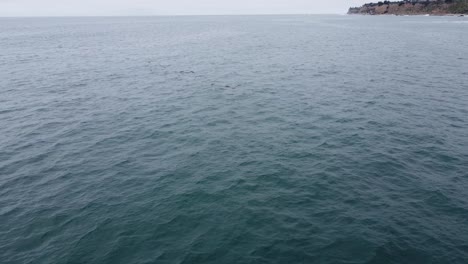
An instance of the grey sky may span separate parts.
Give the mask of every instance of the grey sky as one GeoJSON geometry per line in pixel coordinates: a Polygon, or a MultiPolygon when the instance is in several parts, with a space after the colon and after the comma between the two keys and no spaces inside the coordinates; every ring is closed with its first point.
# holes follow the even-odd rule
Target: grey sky
{"type": "Polygon", "coordinates": [[[271,14],[310,13],[314,14],[319,13],[345,13],[348,7],[360,5],[368,1],[362,0],[0,0],[0,16],[53,16],[88,15],[92,16],[97,15],[187,15],[210,14],[271,14]]]}

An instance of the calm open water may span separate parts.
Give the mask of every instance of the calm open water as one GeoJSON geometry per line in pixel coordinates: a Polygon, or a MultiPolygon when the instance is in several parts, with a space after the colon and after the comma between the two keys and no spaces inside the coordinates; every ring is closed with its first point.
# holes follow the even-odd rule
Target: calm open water
{"type": "Polygon", "coordinates": [[[455,17],[270,16],[205,17],[77,18],[0,19],[0,264],[24,263],[325,263],[468,263],[468,19],[455,17]]]}

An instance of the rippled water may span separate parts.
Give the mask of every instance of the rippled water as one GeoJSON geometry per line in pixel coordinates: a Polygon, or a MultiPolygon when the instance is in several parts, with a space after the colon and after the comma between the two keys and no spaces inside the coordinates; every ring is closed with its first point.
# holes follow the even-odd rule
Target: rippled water
{"type": "Polygon", "coordinates": [[[452,17],[272,16],[212,17],[0,19],[0,263],[377,263],[468,263],[468,19],[452,17]]]}

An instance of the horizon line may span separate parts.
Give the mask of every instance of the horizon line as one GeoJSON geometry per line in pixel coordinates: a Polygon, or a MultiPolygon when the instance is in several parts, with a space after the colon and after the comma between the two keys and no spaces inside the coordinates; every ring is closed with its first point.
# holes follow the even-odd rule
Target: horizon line
{"type": "Polygon", "coordinates": [[[0,16],[0,18],[83,18],[90,17],[88,18],[95,17],[177,17],[200,16],[269,16],[292,15],[296,15],[300,16],[307,15],[346,15],[346,13],[246,13],[244,14],[162,14],[140,15],[136,14],[132,15],[107,15],[103,14],[101,15],[30,15],[8,16],[0,16]]]}

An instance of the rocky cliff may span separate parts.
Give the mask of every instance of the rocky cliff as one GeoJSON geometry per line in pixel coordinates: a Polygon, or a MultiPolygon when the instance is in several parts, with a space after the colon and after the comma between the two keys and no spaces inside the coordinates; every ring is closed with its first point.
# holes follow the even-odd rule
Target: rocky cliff
{"type": "Polygon", "coordinates": [[[366,4],[360,7],[353,7],[349,9],[348,14],[378,15],[426,15],[424,14],[437,15],[462,14],[468,14],[468,0],[407,0],[405,1],[391,2],[389,1],[366,4]]]}

